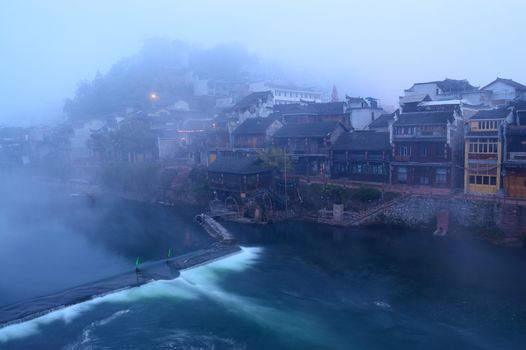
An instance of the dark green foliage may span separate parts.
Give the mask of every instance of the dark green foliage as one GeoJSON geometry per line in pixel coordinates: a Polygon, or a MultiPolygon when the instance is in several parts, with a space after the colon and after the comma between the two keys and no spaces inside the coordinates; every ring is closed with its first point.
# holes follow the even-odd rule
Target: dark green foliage
{"type": "Polygon", "coordinates": [[[344,188],[340,186],[330,185],[323,185],[321,189],[321,194],[323,199],[329,200],[337,204],[341,204],[345,202],[348,198],[349,194],[349,191],[344,188]]]}
{"type": "Polygon", "coordinates": [[[168,106],[180,99],[188,98],[193,96],[193,82],[187,78],[192,75],[205,79],[216,79],[232,81],[248,81],[251,75],[257,76],[258,70],[263,71],[257,59],[246,52],[242,47],[235,45],[221,45],[208,49],[198,49],[181,42],[157,39],[148,41],[137,55],[123,59],[115,64],[105,75],[98,73],[92,81],[82,81],[78,86],[73,99],[66,100],[63,109],[71,120],[86,120],[104,117],[113,113],[121,113],[129,106],[143,111],[152,108],[168,106]],[[149,97],[151,92],[155,92],[158,97],[157,101],[151,101],[149,97]]]}
{"type": "Polygon", "coordinates": [[[373,201],[378,200],[380,199],[382,195],[380,190],[372,188],[360,188],[352,193],[352,199],[363,202],[373,201]]]}
{"type": "Polygon", "coordinates": [[[89,141],[89,145],[93,152],[99,155],[100,159],[104,161],[114,159],[122,161],[126,160],[133,162],[137,159],[147,159],[151,161],[157,159],[158,153],[156,134],[151,129],[147,120],[139,118],[128,118],[123,121],[118,129],[110,131],[106,129],[101,130],[92,133],[89,141]]]}
{"type": "Polygon", "coordinates": [[[193,168],[190,173],[189,176],[192,182],[192,194],[197,202],[203,204],[207,203],[210,198],[210,190],[209,188],[205,170],[200,168],[193,168]]]}
{"type": "Polygon", "coordinates": [[[97,175],[99,184],[104,187],[113,190],[120,191],[141,192],[154,190],[157,184],[152,180],[156,178],[159,172],[159,165],[155,163],[142,162],[140,163],[117,162],[113,163],[107,164],[100,168],[97,175]]]}
{"type": "Polygon", "coordinates": [[[292,169],[292,161],[289,156],[286,156],[282,150],[275,148],[269,148],[271,149],[266,149],[262,151],[258,152],[258,157],[263,161],[265,165],[283,174],[285,170],[289,173],[292,169]]]}

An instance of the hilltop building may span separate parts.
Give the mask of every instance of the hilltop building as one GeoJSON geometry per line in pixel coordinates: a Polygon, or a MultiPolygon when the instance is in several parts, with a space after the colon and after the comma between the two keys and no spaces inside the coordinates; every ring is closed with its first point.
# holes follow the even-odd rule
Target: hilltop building
{"type": "Polygon", "coordinates": [[[283,104],[298,103],[302,101],[311,102],[322,102],[323,92],[313,88],[309,88],[276,84],[267,82],[251,83],[248,90],[252,92],[270,91],[274,97],[274,102],[276,105],[283,104]]]}

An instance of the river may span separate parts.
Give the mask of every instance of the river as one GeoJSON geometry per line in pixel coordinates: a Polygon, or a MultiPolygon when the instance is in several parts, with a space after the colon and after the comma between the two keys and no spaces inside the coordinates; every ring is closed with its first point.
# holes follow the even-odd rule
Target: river
{"type": "MultiPolygon", "coordinates": [[[[269,226],[225,225],[238,239],[243,248],[241,253],[213,263],[185,271],[176,280],[160,281],[114,293],[53,312],[32,320],[0,329],[0,349],[446,349],[523,349],[526,342],[526,261],[525,250],[512,250],[495,246],[468,236],[434,237],[431,233],[398,229],[347,229],[293,222],[269,226]]],[[[211,239],[191,220],[196,208],[170,208],[102,197],[92,204],[85,197],[39,189],[38,194],[13,191],[2,199],[0,262],[0,306],[106,277],[132,268],[137,256],[146,261],[164,258],[169,247],[177,255],[208,245],[211,239]]]]}

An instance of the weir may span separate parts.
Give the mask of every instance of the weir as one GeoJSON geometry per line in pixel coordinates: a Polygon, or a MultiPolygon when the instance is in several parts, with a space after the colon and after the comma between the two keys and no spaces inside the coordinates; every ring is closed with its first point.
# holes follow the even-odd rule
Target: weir
{"type": "Polygon", "coordinates": [[[11,304],[0,306],[0,328],[13,324],[30,320],[44,315],[50,312],[122,290],[140,286],[156,280],[164,280],[177,278],[182,270],[200,266],[236,253],[240,252],[241,248],[233,243],[235,238],[224,227],[214,221],[217,224],[209,227],[203,225],[209,234],[219,241],[212,243],[209,247],[175,257],[141,264],[136,270],[132,270],[107,278],[75,287],[56,293],[24,300],[11,304]],[[221,229],[222,234],[212,233],[216,229],[221,229]]]}

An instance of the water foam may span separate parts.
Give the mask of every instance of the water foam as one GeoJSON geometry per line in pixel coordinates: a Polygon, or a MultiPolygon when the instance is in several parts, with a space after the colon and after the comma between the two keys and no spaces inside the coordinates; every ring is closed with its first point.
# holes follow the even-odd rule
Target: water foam
{"type": "Polygon", "coordinates": [[[126,314],[131,310],[127,309],[121,310],[116,312],[111,316],[101,320],[93,322],[85,328],[83,330],[81,335],[80,340],[71,344],[65,346],[64,350],[75,350],[84,348],[84,345],[92,341],[92,334],[95,328],[106,325],[118,318],[126,314]]]}
{"type": "MultiPolygon", "coordinates": [[[[83,313],[102,303],[122,303],[127,304],[146,299],[158,297],[180,299],[209,299],[224,307],[228,312],[282,334],[287,337],[300,338],[313,342],[327,341],[331,338],[328,332],[321,327],[307,314],[280,310],[274,307],[265,305],[266,303],[260,299],[235,294],[224,290],[220,282],[229,272],[246,270],[253,266],[261,252],[261,248],[243,248],[241,253],[197,267],[181,271],[180,277],[170,281],[157,281],[138,287],[117,292],[59,310],[29,321],[8,326],[0,330],[0,343],[19,338],[27,337],[38,333],[42,326],[58,321],[62,321],[66,324],[83,313]]],[[[84,330],[80,342],[85,341],[91,337],[93,327],[88,326],[84,330]]]]}
{"type": "Polygon", "coordinates": [[[23,338],[34,335],[40,332],[41,327],[58,321],[61,321],[67,324],[84,313],[103,303],[128,303],[149,298],[169,297],[179,299],[196,299],[201,297],[200,293],[196,293],[196,286],[184,280],[184,276],[194,276],[201,275],[200,282],[210,277],[216,284],[218,276],[229,271],[241,271],[253,264],[261,252],[261,248],[254,247],[250,248],[242,247],[242,251],[238,254],[197,267],[182,272],[182,279],[156,281],[134,288],[123,290],[54,311],[34,319],[16,324],[9,325],[0,329],[0,343],[4,343],[11,340],[23,338]]]}

